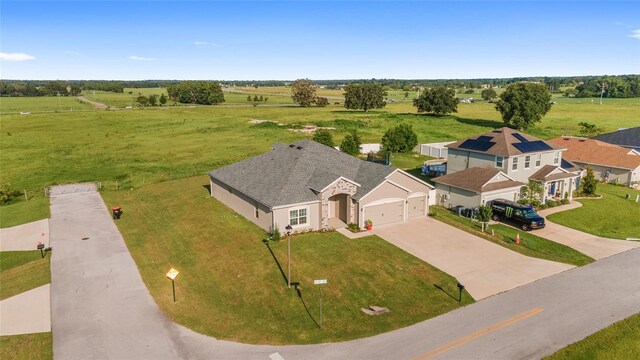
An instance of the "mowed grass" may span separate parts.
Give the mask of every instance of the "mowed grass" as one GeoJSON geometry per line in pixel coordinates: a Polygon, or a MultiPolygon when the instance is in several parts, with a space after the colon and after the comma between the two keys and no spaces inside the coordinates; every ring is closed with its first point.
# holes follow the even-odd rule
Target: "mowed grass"
{"type": "Polygon", "coordinates": [[[27,334],[23,335],[5,336],[0,336],[0,359],[9,360],[47,360],[53,358],[52,337],[51,331],[46,333],[27,334]]]}
{"type": "Polygon", "coordinates": [[[4,206],[0,206],[0,228],[5,228],[23,224],[34,221],[44,219],[50,217],[49,203],[48,198],[42,196],[39,194],[34,198],[32,198],[28,201],[22,201],[4,206]]]}
{"type": "Polygon", "coordinates": [[[545,360],[580,360],[584,359],[601,360],[637,359],[640,352],[640,313],[618,322],[604,329],[545,358],[545,360]]]}
{"type": "Polygon", "coordinates": [[[557,213],[547,216],[550,221],[598,236],[617,239],[640,238],[640,202],[635,202],[636,196],[640,195],[640,191],[635,190],[625,187],[598,183],[596,193],[602,195],[602,199],[584,199],[576,200],[584,205],[576,209],[557,213]],[[630,199],[626,199],[626,194],[630,194],[630,199]]]}
{"type": "Polygon", "coordinates": [[[0,252],[0,300],[2,300],[49,283],[51,282],[50,271],[50,253],[45,258],[41,258],[40,251],[16,251],[14,252],[0,252]]]}
{"type": "Polygon", "coordinates": [[[103,196],[107,204],[120,204],[125,212],[117,224],[150,292],[161,309],[173,320],[194,330],[217,338],[250,343],[301,344],[348,340],[372,335],[403,327],[447,312],[473,301],[465,296],[462,304],[434,286],[441,286],[450,294],[457,294],[455,279],[375,236],[351,240],[335,232],[298,235],[292,238],[292,282],[299,282],[300,298],[293,288],[287,289],[284,275],[287,271],[287,240],[264,243],[265,232],[209,196],[207,177],[198,176],[144,187],[133,191],[103,191],[103,196]],[[324,289],[324,327],[319,329],[319,287],[313,285],[313,279],[329,279],[324,289]],[[173,303],[171,285],[164,275],[172,266],[180,271],[176,281],[177,303],[173,303]],[[367,316],[359,309],[370,305],[387,306],[392,312],[379,316],[367,316]]]}
{"type": "Polygon", "coordinates": [[[443,222],[504,247],[527,256],[579,266],[585,265],[595,261],[590,257],[569,247],[540,237],[535,235],[535,231],[531,232],[523,232],[505,225],[499,224],[490,225],[487,232],[481,232],[480,222],[475,222],[465,217],[461,217],[454,213],[448,210],[438,206],[430,206],[430,211],[436,219],[443,222]],[[519,245],[515,242],[517,234],[520,234],[521,241],[519,245]],[[493,229],[494,235],[490,234],[493,229]]]}

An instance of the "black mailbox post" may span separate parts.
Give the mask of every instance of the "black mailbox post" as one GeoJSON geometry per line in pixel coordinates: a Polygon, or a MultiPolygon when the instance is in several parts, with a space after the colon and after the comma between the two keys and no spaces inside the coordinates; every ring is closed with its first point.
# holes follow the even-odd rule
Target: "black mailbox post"
{"type": "Polygon", "coordinates": [[[462,284],[458,282],[457,285],[457,286],[459,290],[459,300],[457,301],[461,302],[461,298],[462,292],[465,288],[462,284]]]}

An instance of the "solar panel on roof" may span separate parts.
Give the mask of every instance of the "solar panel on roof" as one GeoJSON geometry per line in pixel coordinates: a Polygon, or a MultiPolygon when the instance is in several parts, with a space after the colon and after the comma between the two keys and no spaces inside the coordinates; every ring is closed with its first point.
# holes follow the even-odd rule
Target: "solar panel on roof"
{"type": "Polygon", "coordinates": [[[468,139],[461,144],[460,143],[459,148],[469,149],[470,150],[485,151],[492,147],[495,143],[490,142],[486,141],[481,141],[473,139],[468,139]]]}
{"type": "Polygon", "coordinates": [[[489,136],[480,136],[476,139],[479,141],[489,141],[493,140],[493,138],[489,136]]]}
{"type": "Polygon", "coordinates": [[[515,136],[514,137],[522,142],[529,142],[529,140],[528,140],[521,135],[522,134],[515,133],[511,135],[515,136]]]}
{"type": "Polygon", "coordinates": [[[526,153],[547,150],[551,150],[552,148],[547,144],[543,141],[540,140],[536,141],[529,142],[515,143],[511,144],[516,148],[523,153],[526,153]]]}
{"type": "Polygon", "coordinates": [[[562,159],[561,162],[561,168],[566,169],[572,168],[573,166],[573,165],[569,163],[569,162],[564,159],[562,159]]]}

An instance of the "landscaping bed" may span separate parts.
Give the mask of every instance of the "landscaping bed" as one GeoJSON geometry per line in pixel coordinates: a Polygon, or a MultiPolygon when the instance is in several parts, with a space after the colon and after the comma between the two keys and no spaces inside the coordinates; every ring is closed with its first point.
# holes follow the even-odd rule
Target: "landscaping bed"
{"type": "Polygon", "coordinates": [[[150,292],[161,309],[173,320],[196,331],[222,339],[251,343],[288,344],[303,344],[356,339],[404,327],[447,312],[474,301],[467,296],[460,303],[448,295],[457,293],[455,279],[376,236],[349,239],[336,232],[303,234],[292,237],[292,282],[299,282],[298,291],[287,288],[287,238],[269,242],[265,232],[208,195],[208,177],[194,177],[147,186],[133,191],[103,191],[102,195],[108,206],[116,204],[122,206],[124,211],[122,218],[116,222],[150,292]],[[173,303],[171,284],[163,275],[172,267],[180,271],[176,281],[177,303],[173,303]],[[317,279],[327,279],[329,284],[323,285],[324,319],[323,329],[319,328],[320,287],[312,282],[317,279]],[[391,312],[378,316],[367,316],[360,309],[371,305],[388,307],[391,312]]]}
{"type": "Polygon", "coordinates": [[[527,256],[579,266],[585,265],[595,261],[590,257],[569,247],[537,236],[531,232],[524,232],[514,228],[501,224],[490,225],[487,232],[482,232],[480,223],[465,217],[461,217],[451,211],[438,206],[431,206],[429,209],[434,218],[438,220],[512,250],[527,256]],[[518,246],[515,241],[517,234],[520,234],[520,243],[518,246]],[[495,235],[491,234],[492,229],[495,235]]]}

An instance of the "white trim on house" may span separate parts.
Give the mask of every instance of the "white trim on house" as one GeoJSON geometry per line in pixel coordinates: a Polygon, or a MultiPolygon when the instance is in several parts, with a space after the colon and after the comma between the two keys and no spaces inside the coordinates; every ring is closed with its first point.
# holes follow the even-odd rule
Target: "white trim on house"
{"type": "Polygon", "coordinates": [[[409,193],[411,190],[391,180],[386,179],[385,181],[409,193]]]}
{"type": "Polygon", "coordinates": [[[304,205],[308,205],[316,203],[320,203],[320,200],[315,200],[311,201],[292,204],[282,205],[271,208],[270,208],[273,212],[273,210],[277,210],[285,208],[287,208],[304,205]]]}
{"type": "Polygon", "coordinates": [[[432,189],[434,189],[436,188],[432,185],[403,170],[401,169],[395,169],[393,172],[386,177],[384,178],[386,179],[393,175],[394,173],[399,172],[413,179],[422,183],[428,187],[432,189]]]}
{"type": "Polygon", "coordinates": [[[422,196],[427,196],[428,198],[428,194],[423,192],[414,192],[414,193],[407,197],[407,199],[412,198],[414,198],[422,196]]]}
{"type": "Polygon", "coordinates": [[[323,192],[331,186],[337,182],[342,179],[343,180],[351,183],[357,186],[357,187],[361,187],[362,186],[354,181],[353,181],[342,176],[341,176],[329,184],[319,191],[319,192],[323,192]]]}

